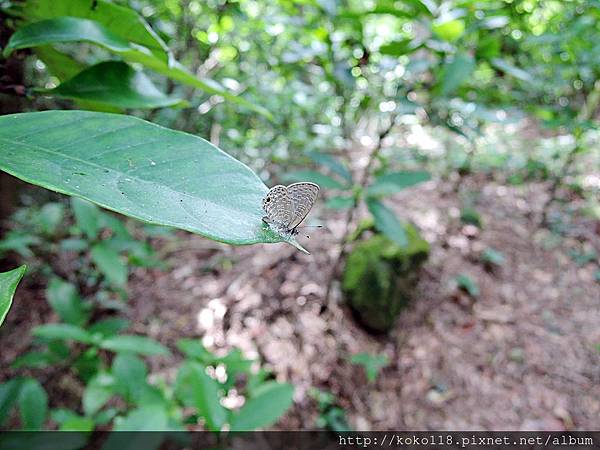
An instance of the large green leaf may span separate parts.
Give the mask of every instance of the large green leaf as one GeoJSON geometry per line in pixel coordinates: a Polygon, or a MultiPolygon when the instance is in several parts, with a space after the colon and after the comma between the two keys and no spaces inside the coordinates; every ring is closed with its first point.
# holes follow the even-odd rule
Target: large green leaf
{"type": "Polygon", "coordinates": [[[18,284],[26,271],[26,266],[24,265],[18,268],[0,274],[0,324],[1,326],[11,306],[14,295],[18,284]]]}
{"type": "Polygon", "coordinates": [[[40,46],[35,49],[36,56],[46,65],[51,74],[52,74],[62,81],[73,77],[86,68],[85,65],[77,61],[70,56],[55,49],[51,46],[40,46]]]}
{"type": "Polygon", "coordinates": [[[65,16],[75,17],[97,21],[113,33],[131,42],[142,45],[150,50],[158,57],[167,61],[169,56],[167,47],[163,40],[157,35],[143,18],[138,15],[136,11],[131,8],[119,5],[107,0],[96,0],[92,2],[88,0],[27,0],[18,4],[16,13],[28,23],[65,16]]]}
{"type": "Polygon", "coordinates": [[[367,198],[366,202],[369,210],[373,216],[375,221],[375,227],[402,248],[408,246],[408,239],[403,224],[398,219],[394,213],[381,202],[374,198],[367,198]]]}
{"type": "Polygon", "coordinates": [[[179,398],[183,400],[187,405],[196,407],[199,414],[206,420],[206,424],[209,430],[214,431],[219,431],[226,421],[227,415],[225,408],[221,405],[217,382],[206,374],[204,368],[201,364],[189,361],[182,365],[178,373],[176,384],[176,392],[179,398]]]}
{"type": "Polygon", "coordinates": [[[195,87],[210,93],[220,95],[225,98],[254,110],[270,118],[270,113],[258,105],[253,104],[233,94],[211,79],[199,79],[176,61],[167,61],[158,57],[145,47],[133,44],[99,23],[92,20],[69,17],[59,17],[29,24],[18,30],[13,34],[3,52],[5,58],[15,50],[61,43],[78,42],[88,42],[102,47],[129,62],[141,64],[169,78],[195,87]]]}
{"type": "Polygon", "coordinates": [[[242,408],[232,416],[231,423],[231,431],[249,431],[258,428],[266,427],[275,423],[292,404],[293,400],[294,387],[288,383],[267,382],[255,391],[253,398],[248,399],[242,408]]]}
{"type": "Polygon", "coordinates": [[[19,395],[18,402],[21,418],[23,428],[30,430],[37,430],[41,429],[46,418],[48,409],[48,398],[44,389],[38,381],[34,379],[25,379],[22,383],[19,395]]]}
{"type": "Polygon", "coordinates": [[[95,104],[111,106],[126,109],[146,109],[175,106],[184,106],[187,102],[177,98],[163,94],[143,72],[134,69],[126,63],[118,61],[106,61],[90,67],[53,89],[39,91],[56,97],[87,101],[95,104]]]}
{"type": "Polygon", "coordinates": [[[152,223],[176,227],[200,234],[215,240],[233,244],[280,242],[286,240],[263,223],[262,199],[268,190],[261,180],[246,166],[202,139],[185,133],[173,131],[129,116],[79,111],[49,111],[0,116],[0,169],[26,181],[59,192],[84,198],[111,210],[152,223]]]}
{"type": "Polygon", "coordinates": [[[86,416],[92,416],[98,412],[114,394],[114,379],[111,375],[104,373],[99,373],[90,380],[85,389],[82,399],[83,410],[86,416]]]}

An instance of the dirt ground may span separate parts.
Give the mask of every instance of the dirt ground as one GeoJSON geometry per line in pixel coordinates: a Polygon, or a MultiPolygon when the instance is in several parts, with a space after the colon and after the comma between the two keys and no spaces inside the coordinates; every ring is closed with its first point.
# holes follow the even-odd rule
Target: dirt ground
{"type": "MultiPolygon", "coordinates": [[[[284,244],[232,248],[181,232],[179,240],[157,246],[172,267],[167,271],[137,269],[129,281],[129,315],[134,331],[151,335],[173,348],[177,338],[200,337],[207,347],[224,351],[236,345],[251,356],[260,356],[280,379],[296,385],[295,404],[275,429],[313,429],[319,410],[307,392],[312,385],[333,392],[354,428],[364,430],[511,430],[600,429],[600,308],[600,283],[594,280],[595,265],[578,266],[567,253],[586,242],[600,251],[596,224],[580,220],[569,225],[570,236],[558,239],[537,225],[536,216],[545,192],[542,185],[505,186],[480,177],[470,177],[463,182],[462,191],[480,192],[475,204],[483,219],[483,230],[461,225],[458,219],[460,203],[449,182],[431,181],[394,197],[393,203],[399,215],[415,222],[433,248],[412,301],[388,336],[372,336],[357,325],[335,289],[333,302],[327,309],[323,303],[326,284],[337,249],[335,243],[343,231],[342,215],[315,211],[327,228],[312,232],[310,240],[302,239],[313,255],[305,255],[284,244]],[[386,353],[391,361],[373,384],[369,384],[361,367],[350,364],[350,356],[357,352],[386,353]],[[488,246],[500,251],[506,256],[505,266],[491,272],[484,269],[476,256],[488,246]],[[482,294],[474,301],[457,289],[453,281],[456,274],[465,273],[478,281],[482,294]]],[[[4,349],[1,358],[3,366],[27,346],[28,328],[49,316],[40,287],[30,283],[20,287],[19,297],[0,335],[4,349]]],[[[176,360],[152,359],[153,370],[169,378],[175,376],[176,360]]],[[[71,390],[69,379],[57,382],[57,389],[71,390]]]]}

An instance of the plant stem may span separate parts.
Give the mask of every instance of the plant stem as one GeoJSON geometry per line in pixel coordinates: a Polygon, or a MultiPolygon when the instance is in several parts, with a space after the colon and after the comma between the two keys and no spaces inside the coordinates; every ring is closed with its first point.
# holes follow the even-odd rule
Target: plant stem
{"type": "MultiPolygon", "coordinates": [[[[348,249],[348,238],[352,224],[354,223],[362,195],[357,193],[354,197],[352,207],[348,210],[345,221],[345,229],[340,244],[340,249],[331,270],[327,283],[327,288],[325,296],[325,304],[329,306],[333,283],[339,271],[341,265],[346,256],[348,249]]],[[[373,165],[380,153],[383,141],[389,134],[395,125],[397,115],[395,113],[391,118],[389,125],[379,133],[377,143],[371,152],[366,166],[363,171],[359,181],[359,186],[362,192],[367,186],[373,165]]]]}

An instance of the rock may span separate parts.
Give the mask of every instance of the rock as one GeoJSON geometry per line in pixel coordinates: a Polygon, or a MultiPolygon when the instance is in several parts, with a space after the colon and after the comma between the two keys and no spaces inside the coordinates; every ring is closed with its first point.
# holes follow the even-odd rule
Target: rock
{"type": "Polygon", "coordinates": [[[358,321],[368,329],[377,332],[386,332],[391,329],[399,313],[409,300],[418,280],[419,269],[429,254],[429,245],[420,235],[414,226],[406,225],[406,232],[409,243],[406,247],[400,247],[383,235],[376,234],[367,239],[357,243],[347,258],[342,280],[342,288],[345,299],[353,310],[358,321]]]}

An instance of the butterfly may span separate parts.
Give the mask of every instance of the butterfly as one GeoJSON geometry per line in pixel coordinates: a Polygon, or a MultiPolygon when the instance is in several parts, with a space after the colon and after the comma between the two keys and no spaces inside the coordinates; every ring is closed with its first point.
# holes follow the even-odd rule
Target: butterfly
{"type": "Polygon", "coordinates": [[[317,184],[310,182],[298,182],[287,186],[279,185],[275,186],[269,190],[262,203],[262,207],[266,214],[262,221],[273,226],[278,232],[291,236],[298,234],[298,227],[308,214],[312,207],[318,195],[320,189],[317,184]]]}

